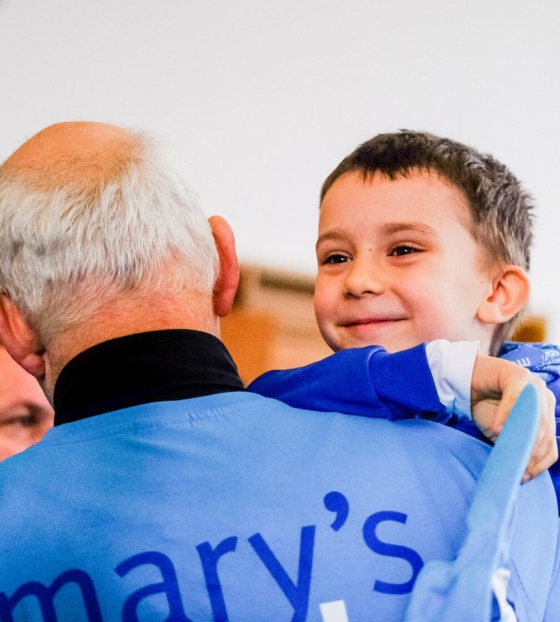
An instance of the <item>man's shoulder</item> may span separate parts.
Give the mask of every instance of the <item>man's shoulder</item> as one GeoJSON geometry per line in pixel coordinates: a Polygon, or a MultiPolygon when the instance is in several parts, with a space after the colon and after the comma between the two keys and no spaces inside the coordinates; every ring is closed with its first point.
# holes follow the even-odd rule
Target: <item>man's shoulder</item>
{"type": "Polygon", "coordinates": [[[181,428],[199,430],[204,427],[217,427],[225,437],[230,436],[241,426],[247,429],[269,431],[288,430],[294,441],[300,435],[320,440],[328,437],[336,444],[341,444],[343,438],[347,442],[355,437],[360,446],[390,447],[410,441],[412,447],[404,446],[404,450],[416,453],[429,453],[436,444],[441,457],[451,453],[468,457],[473,454],[481,460],[485,459],[488,449],[483,443],[455,430],[426,420],[412,419],[397,422],[345,414],[333,411],[327,412],[296,408],[274,399],[247,392],[229,392],[202,397],[162,402],[153,402],[102,414],[58,426],[49,431],[43,441],[0,464],[0,478],[5,470],[27,469],[27,465],[51,456],[51,452],[69,451],[79,455],[87,443],[103,443],[121,437],[153,438],[181,428]],[[341,442],[335,442],[334,431],[341,442]]]}

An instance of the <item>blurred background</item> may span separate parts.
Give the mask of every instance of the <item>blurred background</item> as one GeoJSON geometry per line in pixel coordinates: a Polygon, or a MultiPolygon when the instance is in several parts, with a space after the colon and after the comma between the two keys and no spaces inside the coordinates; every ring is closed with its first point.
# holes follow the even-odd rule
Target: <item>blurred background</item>
{"type": "MultiPolygon", "coordinates": [[[[229,220],[236,234],[238,250],[253,288],[289,289],[308,310],[312,285],[319,188],[327,173],[357,144],[379,132],[405,128],[431,131],[466,142],[503,160],[523,181],[537,202],[536,243],[533,251],[531,313],[543,318],[547,339],[560,344],[560,300],[557,273],[559,241],[558,177],[560,172],[560,3],[554,0],[529,3],[516,0],[472,0],[468,2],[393,0],[285,0],[276,3],[263,0],[158,0],[0,0],[0,160],[45,125],[64,120],[95,120],[148,129],[171,141],[188,178],[200,195],[208,215],[219,212],[229,220]]],[[[297,305],[273,297],[272,307],[283,316],[297,305]]]]}

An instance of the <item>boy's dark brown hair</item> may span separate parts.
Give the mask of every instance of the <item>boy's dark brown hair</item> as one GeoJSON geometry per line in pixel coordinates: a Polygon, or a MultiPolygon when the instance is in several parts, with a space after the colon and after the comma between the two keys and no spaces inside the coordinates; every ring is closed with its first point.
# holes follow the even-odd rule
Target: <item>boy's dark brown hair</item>
{"type": "MultiPolygon", "coordinates": [[[[362,144],[343,160],[326,179],[321,190],[321,201],[336,180],[347,173],[358,172],[366,179],[378,172],[393,180],[419,169],[437,173],[459,188],[467,199],[470,208],[472,232],[474,238],[494,263],[512,264],[528,270],[530,266],[530,249],[533,237],[533,203],[531,197],[508,168],[488,154],[483,154],[471,147],[449,139],[422,132],[403,130],[395,133],[381,134],[362,144]]],[[[496,354],[503,342],[508,338],[517,320],[517,316],[496,328],[490,352],[496,354]]]]}

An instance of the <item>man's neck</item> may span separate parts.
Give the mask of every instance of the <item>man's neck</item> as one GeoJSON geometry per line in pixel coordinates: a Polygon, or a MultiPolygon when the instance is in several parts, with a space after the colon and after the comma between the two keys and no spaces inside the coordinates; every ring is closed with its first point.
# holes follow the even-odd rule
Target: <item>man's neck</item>
{"type": "Polygon", "coordinates": [[[181,400],[234,391],[243,391],[244,387],[234,363],[222,342],[213,335],[195,330],[172,329],[145,332],[109,340],[92,347],[74,357],[61,371],[54,390],[55,426],[101,414],[153,402],[181,400]]]}
{"type": "Polygon", "coordinates": [[[115,300],[96,311],[95,315],[78,324],[73,324],[57,335],[47,344],[44,356],[45,364],[45,377],[42,383],[44,391],[51,402],[57,378],[65,365],[81,352],[100,343],[123,336],[166,329],[189,329],[203,331],[219,337],[219,322],[212,309],[212,297],[210,293],[191,291],[185,294],[169,296],[159,294],[155,296],[129,297],[124,301],[115,300]]]}

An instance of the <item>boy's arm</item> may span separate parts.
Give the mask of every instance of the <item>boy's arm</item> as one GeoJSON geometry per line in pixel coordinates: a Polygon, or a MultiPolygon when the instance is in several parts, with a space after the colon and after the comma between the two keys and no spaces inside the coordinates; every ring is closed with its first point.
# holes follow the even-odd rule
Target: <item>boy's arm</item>
{"type": "MultiPolygon", "coordinates": [[[[392,354],[377,346],[341,351],[314,364],[292,370],[268,372],[253,382],[247,390],[284,401],[291,406],[321,411],[339,411],[349,414],[390,419],[401,419],[420,416],[438,422],[455,425],[470,415],[471,397],[476,425],[488,438],[496,438],[516,398],[527,383],[536,383],[541,397],[541,423],[538,438],[527,471],[528,480],[557,461],[558,450],[555,440],[554,411],[554,398],[543,382],[522,368],[494,357],[476,356],[477,343],[437,341],[392,354]],[[470,391],[475,356],[478,363],[475,367],[470,391]]],[[[472,423],[468,432],[474,435],[472,423]]]]}
{"type": "Polygon", "coordinates": [[[403,419],[421,416],[446,424],[459,413],[470,417],[470,383],[477,344],[468,342],[451,343],[441,340],[389,355],[382,347],[373,346],[341,351],[311,365],[291,370],[269,372],[256,379],[247,390],[281,400],[292,406],[321,411],[339,411],[349,414],[388,419],[403,419]]]}

